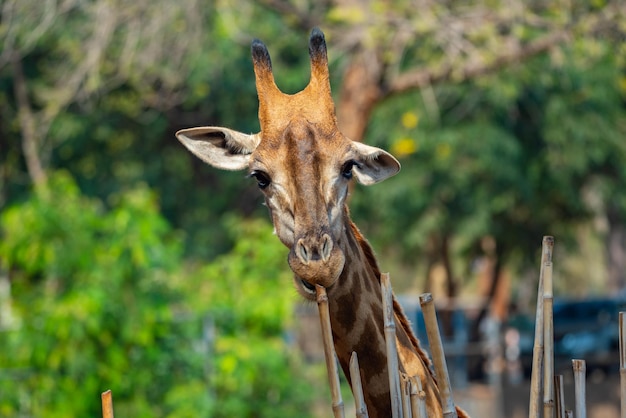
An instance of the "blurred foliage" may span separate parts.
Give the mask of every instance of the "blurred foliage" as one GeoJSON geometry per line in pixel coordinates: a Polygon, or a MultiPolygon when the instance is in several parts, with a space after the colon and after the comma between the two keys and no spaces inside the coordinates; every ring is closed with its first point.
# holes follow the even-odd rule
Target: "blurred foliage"
{"type": "Polygon", "coordinates": [[[461,267],[464,276],[468,275],[469,262],[482,251],[477,246],[483,236],[494,236],[503,249],[511,269],[518,270],[536,265],[542,235],[558,236],[558,242],[573,251],[577,237],[575,225],[583,224],[599,216],[610,206],[615,206],[622,219],[626,211],[623,190],[617,185],[626,180],[623,168],[626,160],[626,91],[617,88],[624,75],[623,59],[614,54],[608,42],[592,59],[580,60],[578,46],[566,50],[558,63],[546,56],[534,58],[522,66],[460,84],[435,86],[430,92],[406,93],[389,100],[377,109],[370,121],[367,142],[395,151],[403,166],[401,174],[382,187],[362,188],[353,197],[352,212],[356,218],[380,220],[376,223],[364,223],[364,228],[378,247],[402,256],[406,260],[415,260],[415,254],[427,255],[432,249],[434,238],[447,235],[455,239],[455,251],[465,263],[461,267]]]}
{"type": "Polygon", "coordinates": [[[216,398],[220,400],[220,408],[214,411],[214,417],[251,416],[274,417],[306,416],[313,394],[318,394],[303,377],[301,360],[295,351],[286,345],[286,326],[294,311],[295,292],[290,274],[284,266],[287,251],[278,240],[267,239],[271,236],[271,228],[266,221],[256,220],[243,221],[239,218],[231,217],[225,221],[235,243],[231,252],[218,258],[212,263],[201,268],[183,284],[187,287],[187,307],[196,312],[204,312],[212,321],[220,337],[216,341],[213,355],[214,363],[209,374],[216,398]]]}
{"type": "Polygon", "coordinates": [[[238,241],[245,232],[248,239],[213,264],[183,275],[181,235],[174,233],[159,213],[153,194],[144,186],[115,195],[114,209],[107,211],[99,200],[82,196],[69,174],[62,172],[50,177],[49,191],[3,211],[0,226],[3,239],[0,245],[1,264],[9,271],[11,286],[10,310],[3,306],[0,361],[1,379],[13,381],[0,392],[0,416],[96,416],[100,410],[99,393],[106,388],[113,388],[116,414],[124,416],[292,416],[306,407],[310,397],[306,382],[296,385],[298,356],[289,351],[282,336],[291,311],[290,299],[275,289],[291,289],[290,278],[278,273],[285,254],[281,245],[262,245],[271,228],[259,221],[240,225],[233,220],[229,225],[238,241]]]}

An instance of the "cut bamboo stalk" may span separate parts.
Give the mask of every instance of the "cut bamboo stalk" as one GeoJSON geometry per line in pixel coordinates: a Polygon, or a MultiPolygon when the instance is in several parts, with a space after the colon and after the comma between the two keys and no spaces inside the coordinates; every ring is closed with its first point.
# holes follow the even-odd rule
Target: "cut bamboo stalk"
{"type": "Polygon", "coordinates": [[[574,377],[575,391],[575,408],[576,418],[586,418],[587,415],[586,410],[586,364],[585,360],[577,359],[573,359],[572,364],[574,377]]]}
{"type": "Polygon", "coordinates": [[[554,244],[554,238],[550,236],[544,236],[542,242],[542,252],[540,264],[540,271],[537,296],[536,316],[531,380],[531,387],[529,405],[529,418],[540,418],[540,404],[542,376],[543,356],[544,353],[543,348],[543,287],[545,263],[552,260],[552,252],[554,244]]]}
{"type": "Polygon", "coordinates": [[[422,387],[421,381],[419,376],[414,376],[410,378],[410,383],[411,391],[410,389],[411,407],[414,418],[427,418],[426,399],[426,395],[422,387]]]}
{"type": "Polygon", "coordinates": [[[445,357],[434,304],[431,293],[425,293],[420,296],[420,303],[423,315],[435,371],[438,380],[444,418],[457,418],[457,414],[453,399],[447,366],[445,357]]]}
{"type": "Polygon", "coordinates": [[[368,414],[365,402],[364,397],[361,379],[360,370],[357,353],[353,352],[351,356],[349,368],[350,372],[351,381],[351,385],[354,397],[356,410],[356,418],[368,418],[368,414]]]}
{"type": "Polygon", "coordinates": [[[114,418],[113,407],[112,394],[111,390],[107,390],[101,394],[102,410],[102,414],[103,418],[114,418]]]}
{"type": "Polygon", "coordinates": [[[412,418],[412,414],[410,396],[410,384],[409,377],[405,373],[401,373],[401,397],[403,414],[404,418],[412,418]]]}
{"type": "Polygon", "coordinates": [[[620,389],[621,411],[621,417],[626,418],[626,317],[625,319],[626,312],[619,312],[619,367],[620,389]]]}
{"type": "Polygon", "coordinates": [[[553,418],[554,414],[554,373],[553,320],[552,263],[549,261],[545,263],[544,274],[544,293],[543,297],[544,309],[544,320],[543,324],[544,330],[544,381],[543,385],[544,391],[544,418],[553,418]]]}
{"type": "Polygon", "coordinates": [[[396,331],[394,318],[392,290],[388,273],[381,273],[381,284],[384,320],[384,330],[387,354],[387,362],[389,379],[392,413],[392,418],[403,418],[402,407],[398,357],[396,342],[396,331]]]}
{"type": "Polygon", "coordinates": [[[563,376],[561,375],[556,375],[554,378],[555,403],[556,418],[565,418],[565,408],[564,397],[563,376]]]}
{"type": "Polygon", "coordinates": [[[329,383],[331,389],[332,403],[332,409],[335,418],[344,418],[344,407],[340,389],[340,385],[336,354],[334,349],[328,304],[328,297],[325,288],[316,284],[316,291],[318,308],[319,312],[327,371],[329,383]]]}

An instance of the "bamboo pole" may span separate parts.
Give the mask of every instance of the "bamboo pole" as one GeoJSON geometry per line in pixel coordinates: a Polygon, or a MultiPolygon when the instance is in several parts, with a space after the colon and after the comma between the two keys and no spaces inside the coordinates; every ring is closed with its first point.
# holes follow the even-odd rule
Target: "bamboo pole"
{"type": "Polygon", "coordinates": [[[410,394],[411,389],[410,384],[409,376],[404,373],[401,373],[401,397],[403,414],[404,418],[412,418],[412,412],[410,394]]]}
{"type": "Polygon", "coordinates": [[[554,414],[554,373],[553,318],[553,307],[552,262],[548,260],[545,264],[544,279],[544,294],[543,299],[544,307],[544,398],[544,418],[553,418],[554,414]]]}
{"type": "Polygon", "coordinates": [[[365,403],[361,379],[360,370],[357,353],[353,352],[351,356],[349,367],[351,380],[351,385],[354,397],[355,404],[356,410],[356,418],[368,418],[367,408],[365,403]]]}
{"type": "Polygon", "coordinates": [[[444,418],[457,418],[457,414],[453,399],[449,377],[441,337],[439,330],[433,299],[431,293],[425,293],[420,296],[420,303],[422,310],[429,343],[435,369],[435,373],[438,377],[438,380],[444,418]]]}
{"type": "Polygon", "coordinates": [[[554,238],[550,236],[544,236],[542,242],[542,252],[540,264],[540,271],[537,296],[535,328],[531,382],[531,387],[529,405],[529,418],[540,418],[540,398],[541,394],[543,355],[544,353],[543,348],[544,344],[543,337],[543,286],[545,265],[546,261],[551,261],[554,242],[554,238]]]}
{"type": "Polygon", "coordinates": [[[621,417],[626,418],[626,317],[625,319],[626,312],[619,312],[619,369],[620,389],[621,411],[621,417]]]}
{"type": "Polygon", "coordinates": [[[575,408],[576,418],[586,418],[587,415],[586,410],[586,364],[585,360],[573,359],[572,364],[574,377],[575,391],[575,408]]]}
{"type": "Polygon", "coordinates": [[[559,418],[565,418],[565,407],[564,398],[563,375],[555,375],[554,378],[555,405],[556,417],[559,418]]]}
{"type": "Polygon", "coordinates": [[[410,389],[411,407],[413,415],[413,418],[427,418],[426,401],[426,395],[422,387],[421,381],[419,376],[414,376],[410,378],[410,389]]]}
{"type": "Polygon", "coordinates": [[[340,389],[339,374],[337,364],[337,360],[333,342],[328,303],[328,297],[325,288],[316,284],[316,291],[318,308],[319,312],[327,371],[331,391],[332,401],[332,409],[335,418],[344,418],[344,407],[340,389]]]}
{"type": "Polygon", "coordinates": [[[103,418],[114,418],[113,407],[112,394],[111,390],[107,390],[101,394],[102,410],[102,414],[103,418]]]}
{"type": "Polygon", "coordinates": [[[387,354],[387,361],[391,400],[392,414],[392,418],[403,418],[402,408],[398,356],[396,342],[396,331],[394,318],[392,290],[388,273],[381,273],[381,284],[384,320],[384,330],[387,354]]]}

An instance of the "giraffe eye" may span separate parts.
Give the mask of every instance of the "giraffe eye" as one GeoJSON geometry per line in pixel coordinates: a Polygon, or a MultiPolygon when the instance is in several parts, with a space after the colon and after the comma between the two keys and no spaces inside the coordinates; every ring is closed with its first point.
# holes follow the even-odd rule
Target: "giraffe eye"
{"type": "Polygon", "coordinates": [[[359,166],[357,162],[353,160],[348,160],[342,167],[341,171],[341,175],[345,178],[349,180],[353,177],[353,173],[352,170],[354,166],[359,166]]]}
{"type": "Polygon", "coordinates": [[[252,171],[249,176],[254,177],[257,181],[258,182],[258,186],[260,189],[264,189],[268,187],[271,182],[271,180],[267,174],[261,171],[252,171]]]}

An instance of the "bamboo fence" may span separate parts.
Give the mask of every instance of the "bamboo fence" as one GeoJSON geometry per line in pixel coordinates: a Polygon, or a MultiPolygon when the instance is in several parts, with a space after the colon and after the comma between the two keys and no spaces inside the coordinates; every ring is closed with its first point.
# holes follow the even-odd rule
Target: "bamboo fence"
{"type": "MultiPolygon", "coordinates": [[[[575,411],[567,410],[563,390],[563,375],[554,376],[553,323],[553,273],[552,256],[554,244],[553,236],[545,236],[543,240],[538,290],[529,405],[529,418],[564,418],[569,417],[586,418],[585,361],[580,359],[572,359],[572,366],[575,384],[575,411]],[[540,401],[543,395],[543,409],[540,401]]],[[[386,273],[381,275],[381,288],[383,297],[384,325],[392,406],[391,417],[396,418],[427,418],[425,396],[420,379],[400,372],[396,342],[396,329],[393,311],[393,298],[389,277],[386,273]]],[[[432,295],[426,292],[420,296],[420,304],[422,309],[433,362],[439,383],[444,418],[457,418],[457,413],[452,396],[452,392],[432,295]]],[[[332,335],[327,293],[324,287],[317,285],[316,292],[329,385],[331,393],[333,417],[337,418],[345,416],[339,384],[339,373],[332,335]]],[[[619,312],[620,388],[621,418],[626,418],[626,312],[619,312]]],[[[367,418],[368,414],[365,402],[357,353],[352,353],[349,369],[356,409],[356,418],[367,418]]],[[[114,418],[112,395],[110,389],[101,395],[103,418],[114,418]]]]}

